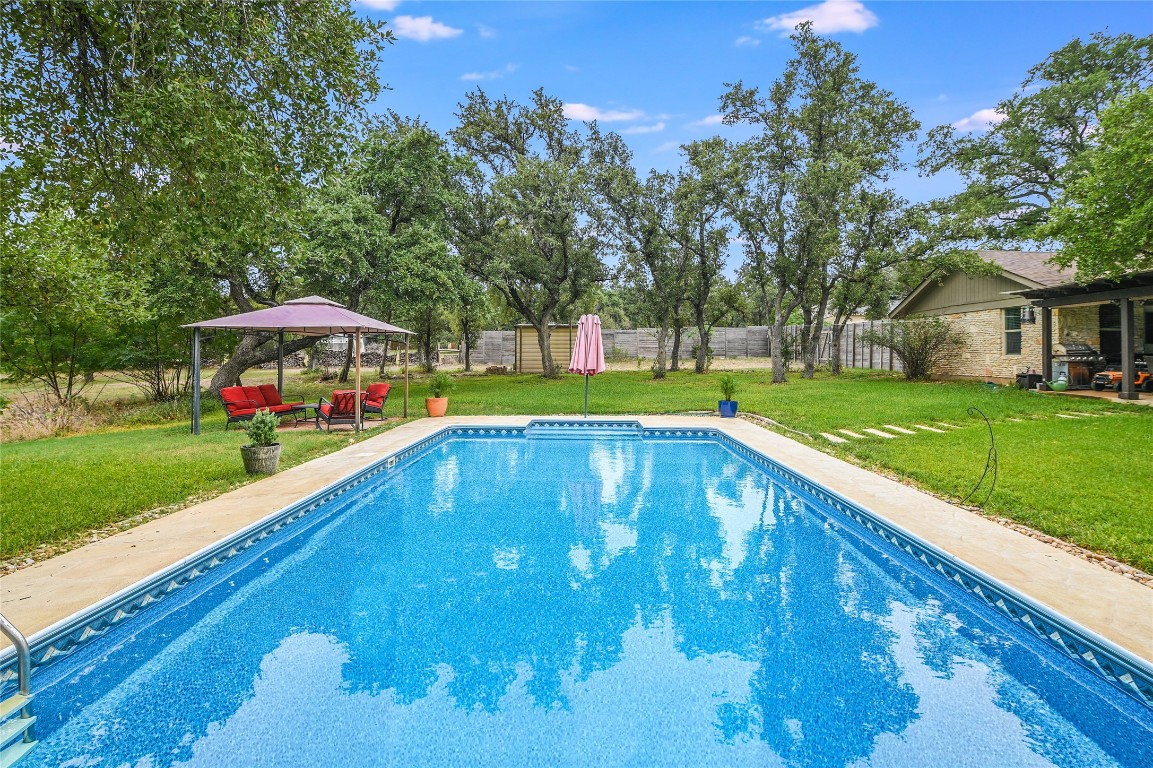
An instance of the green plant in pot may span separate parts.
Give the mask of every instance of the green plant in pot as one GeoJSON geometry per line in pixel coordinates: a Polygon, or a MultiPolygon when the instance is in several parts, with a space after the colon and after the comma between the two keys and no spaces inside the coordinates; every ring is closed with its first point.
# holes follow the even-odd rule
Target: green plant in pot
{"type": "Polygon", "coordinates": [[[447,395],[455,386],[455,381],[447,374],[442,372],[434,375],[429,382],[430,397],[426,398],[426,409],[430,417],[441,417],[445,415],[448,405],[447,395]]]}
{"type": "Polygon", "coordinates": [[[719,382],[722,398],[718,403],[718,409],[721,416],[729,418],[735,417],[737,411],[738,403],[734,400],[737,389],[737,380],[732,374],[725,374],[720,377],[719,382]]]}
{"type": "Polygon", "coordinates": [[[246,472],[250,474],[274,474],[277,469],[282,446],[276,439],[276,430],[279,423],[279,417],[267,409],[258,409],[250,420],[243,425],[251,443],[240,447],[246,472]]]}

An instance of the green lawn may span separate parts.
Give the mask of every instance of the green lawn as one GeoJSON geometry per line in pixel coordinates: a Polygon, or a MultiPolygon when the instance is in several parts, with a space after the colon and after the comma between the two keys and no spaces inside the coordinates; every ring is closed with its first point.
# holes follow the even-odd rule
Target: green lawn
{"type": "MultiPolygon", "coordinates": [[[[982,420],[965,412],[970,405],[982,409],[993,422],[1000,460],[998,485],[985,510],[1153,571],[1153,408],[1123,406],[1111,401],[1049,396],[965,383],[908,383],[889,374],[856,371],[806,381],[794,376],[787,385],[771,385],[768,372],[738,372],[740,411],[760,414],[812,437],[791,436],[854,462],[895,474],[954,501],[966,495],[985,467],[989,436],[982,420]],[[942,421],[961,427],[942,434],[922,432],[892,440],[876,438],[835,446],[817,434],[843,428],[858,430],[890,424],[907,428],[942,421]],[[1056,413],[1096,414],[1078,419],[1059,418],[1056,413]]],[[[189,435],[186,421],[4,445],[0,454],[0,556],[8,558],[29,552],[41,543],[59,541],[144,511],[220,492],[246,481],[237,449],[246,439],[241,431],[224,432],[220,406],[213,404],[199,438],[189,435]]],[[[450,397],[450,414],[578,414],[583,407],[584,378],[569,376],[554,382],[531,375],[461,377],[450,397]]],[[[718,374],[677,373],[662,381],[653,381],[646,372],[610,372],[591,379],[590,411],[595,414],[654,413],[716,409],[718,374]]],[[[283,466],[290,466],[349,444],[350,433],[293,432],[284,434],[283,466]]],[[[304,382],[292,376],[285,389],[312,397],[330,391],[333,385],[304,382]]],[[[422,381],[413,381],[411,415],[420,415],[426,391],[422,381]]],[[[399,416],[402,391],[396,387],[385,410],[399,416]]]]}

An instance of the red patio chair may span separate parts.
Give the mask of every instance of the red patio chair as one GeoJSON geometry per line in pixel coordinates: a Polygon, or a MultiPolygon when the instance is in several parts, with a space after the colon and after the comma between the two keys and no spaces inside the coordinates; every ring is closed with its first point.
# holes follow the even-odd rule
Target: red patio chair
{"type": "Polygon", "coordinates": [[[380,414],[381,420],[383,420],[383,408],[388,398],[391,386],[389,383],[374,383],[367,386],[363,410],[364,413],[375,413],[380,414]]]}
{"type": "MultiPolygon", "coordinates": [[[[327,426],[327,430],[331,431],[332,424],[356,424],[355,405],[356,401],[355,390],[338,390],[333,392],[332,401],[320,398],[316,419],[316,428],[320,430],[320,422],[323,420],[327,426]]],[[[363,403],[366,393],[361,394],[363,415],[363,403]]]]}

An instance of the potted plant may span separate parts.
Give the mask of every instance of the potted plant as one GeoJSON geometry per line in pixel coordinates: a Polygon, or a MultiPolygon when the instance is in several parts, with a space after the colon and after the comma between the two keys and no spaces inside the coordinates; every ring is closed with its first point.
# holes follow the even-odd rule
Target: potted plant
{"type": "Polygon", "coordinates": [[[282,445],[275,441],[279,417],[267,409],[258,409],[253,416],[243,427],[252,443],[240,447],[246,472],[250,474],[272,474],[276,472],[282,445]]]}
{"type": "Polygon", "coordinates": [[[448,404],[447,393],[453,389],[455,382],[448,374],[441,372],[434,375],[430,380],[429,385],[430,397],[426,398],[426,409],[430,417],[443,417],[446,413],[448,404]]]}
{"type": "Polygon", "coordinates": [[[738,403],[733,399],[737,390],[737,382],[735,377],[730,374],[725,374],[718,379],[722,394],[722,398],[718,403],[718,409],[721,417],[733,418],[737,414],[738,403]]]}

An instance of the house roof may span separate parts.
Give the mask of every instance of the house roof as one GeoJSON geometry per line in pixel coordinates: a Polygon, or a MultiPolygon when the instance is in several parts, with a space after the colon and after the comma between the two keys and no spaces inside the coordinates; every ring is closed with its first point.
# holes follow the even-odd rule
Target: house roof
{"type": "MultiPolygon", "coordinates": [[[[1003,275],[1014,282],[1018,283],[1025,289],[1043,288],[1068,283],[1075,279],[1075,271],[1063,269],[1047,262],[1056,255],[1056,252],[1037,252],[990,250],[977,251],[978,257],[1001,268],[1003,275]]],[[[896,305],[889,310],[889,317],[901,317],[915,300],[940,281],[941,276],[935,275],[924,280],[896,305]]]]}
{"type": "Polygon", "coordinates": [[[1049,263],[1049,260],[1056,256],[1056,252],[1035,252],[988,250],[978,252],[978,256],[984,260],[1001,266],[1004,272],[1011,277],[1016,277],[1035,284],[1028,287],[1046,287],[1074,282],[1076,274],[1075,270],[1061,268],[1049,263]]]}

